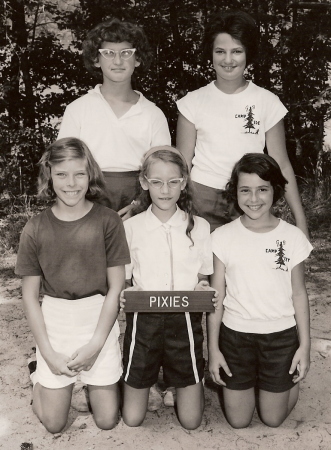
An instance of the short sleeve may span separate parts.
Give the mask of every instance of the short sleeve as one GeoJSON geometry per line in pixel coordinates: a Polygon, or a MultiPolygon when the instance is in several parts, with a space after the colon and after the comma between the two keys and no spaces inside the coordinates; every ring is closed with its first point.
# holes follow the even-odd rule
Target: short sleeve
{"type": "Polygon", "coordinates": [[[197,104],[196,97],[195,93],[196,91],[192,92],[190,92],[185,95],[187,96],[185,96],[176,102],[179,112],[188,120],[195,125],[196,121],[196,110],[197,104]]]}
{"type": "Polygon", "coordinates": [[[225,264],[226,264],[225,245],[226,240],[224,237],[225,232],[224,234],[225,229],[222,228],[224,227],[218,227],[211,235],[212,247],[212,251],[219,260],[225,264]]]}
{"type": "Polygon", "coordinates": [[[39,262],[37,252],[37,248],[36,231],[33,220],[30,220],[23,229],[20,239],[19,247],[17,256],[17,260],[15,268],[15,274],[22,276],[42,276],[42,271],[39,262]]]}
{"type": "Polygon", "coordinates": [[[295,247],[293,253],[291,264],[292,265],[292,269],[297,265],[307,259],[313,249],[313,247],[305,235],[301,230],[296,227],[295,228],[296,234],[295,243],[295,247]]]}
{"type": "Polygon", "coordinates": [[[155,106],[153,112],[152,123],[153,123],[151,147],[159,146],[164,145],[171,145],[171,138],[168,123],[166,118],[164,114],[161,109],[155,106]]]}
{"type": "Polygon", "coordinates": [[[130,263],[130,255],[126,239],[123,223],[121,219],[118,214],[112,211],[112,214],[107,223],[107,226],[105,236],[106,255],[107,261],[107,267],[111,267],[123,265],[130,263]]]}
{"type": "Polygon", "coordinates": [[[284,118],[288,111],[278,97],[274,94],[268,91],[267,90],[268,94],[264,105],[265,109],[265,120],[264,127],[266,132],[274,126],[281,120],[284,118]]]}
{"type": "MultiPolygon", "coordinates": [[[[132,234],[132,230],[130,224],[130,220],[128,220],[124,222],[124,226],[126,237],[127,243],[130,251],[131,246],[132,234]]],[[[125,279],[127,280],[131,280],[133,273],[133,266],[132,257],[130,263],[125,265],[125,279]]]]}
{"type": "Polygon", "coordinates": [[[59,133],[57,139],[59,139],[69,137],[73,137],[80,138],[81,134],[81,127],[79,121],[79,115],[77,114],[73,114],[72,108],[71,105],[68,105],[65,110],[60,127],[59,133]]]}

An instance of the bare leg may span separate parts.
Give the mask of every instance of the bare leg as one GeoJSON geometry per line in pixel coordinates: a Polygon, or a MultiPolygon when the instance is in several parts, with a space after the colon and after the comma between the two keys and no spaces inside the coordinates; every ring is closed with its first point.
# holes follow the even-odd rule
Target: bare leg
{"type": "Polygon", "coordinates": [[[118,421],[119,407],[120,400],[119,395],[118,385],[116,382],[115,384],[106,386],[98,386],[88,385],[89,397],[93,414],[94,419],[97,426],[101,429],[105,430],[109,430],[115,427],[118,421]]]}
{"type": "Polygon", "coordinates": [[[59,389],[51,389],[41,386],[39,382],[35,384],[33,392],[33,403],[32,407],[34,412],[45,427],[50,433],[59,433],[65,427],[67,420],[70,408],[73,384],[59,389]]]}
{"type": "Polygon", "coordinates": [[[246,390],[231,390],[223,387],[223,391],[225,414],[228,421],[230,425],[234,428],[243,428],[248,427],[251,422],[252,418],[255,408],[255,396],[254,387],[246,390]]]}
{"type": "Polygon", "coordinates": [[[280,426],[290,413],[294,407],[297,402],[299,394],[299,384],[297,384],[292,388],[286,392],[278,393],[274,393],[260,390],[259,395],[259,402],[260,416],[262,421],[267,425],[271,427],[276,427],[280,426]]]}
{"type": "Polygon", "coordinates": [[[122,416],[124,421],[126,425],[133,427],[139,426],[143,423],[147,411],[149,392],[150,388],[138,389],[131,387],[124,383],[123,396],[123,405],[122,416]]]}
{"type": "Polygon", "coordinates": [[[203,386],[201,381],[200,383],[182,388],[176,388],[177,400],[177,404],[178,418],[181,424],[184,428],[192,430],[197,428],[201,423],[203,413],[204,409],[204,391],[203,386]]]}

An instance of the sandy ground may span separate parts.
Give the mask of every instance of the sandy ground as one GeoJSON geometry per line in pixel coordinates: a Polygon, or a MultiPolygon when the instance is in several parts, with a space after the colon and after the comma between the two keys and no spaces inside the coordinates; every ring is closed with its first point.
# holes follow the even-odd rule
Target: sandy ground
{"type": "MultiPolygon", "coordinates": [[[[331,326],[331,302],[329,258],[331,243],[330,234],[325,233],[325,237],[312,240],[316,250],[308,262],[307,281],[311,307],[312,340],[311,369],[306,379],[301,385],[299,402],[288,418],[280,428],[275,429],[264,426],[256,414],[248,429],[235,430],[228,425],[221,410],[217,390],[206,371],[206,405],[202,425],[195,431],[186,431],[180,426],[173,408],[164,407],[155,412],[148,412],[144,424],[138,428],[128,428],[120,419],[116,428],[110,431],[102,431],[97,428],[90,413],[80,413],[71,408],[69,420],[66,429],[60,434],[54,436],[46,431],[32,412],[30,404],[31,398],[31,387],[26,366],[27,357],[31,355],[34,343],[21,307],[20,280],[13,276],[14,255],[0,258],[2,266],[0,284],[0,415],[0,448],[7,450],[21,450],[21,443],[33,443],[33,450],[46,449],[62,450],[71,449],[88,450],[97,449],[154,450],[205,449],[278,450],[282,449],[297,450],[331,450],[331,326]]],[[[121,315],[119,320],[123,334],[125,326],[125,317],[121,315]]]]}

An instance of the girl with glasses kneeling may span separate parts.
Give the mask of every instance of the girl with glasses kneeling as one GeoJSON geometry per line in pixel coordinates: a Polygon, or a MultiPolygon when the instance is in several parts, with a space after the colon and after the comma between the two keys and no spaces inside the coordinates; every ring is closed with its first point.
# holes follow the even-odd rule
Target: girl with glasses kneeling
{"type": "MultiPolygon", "coordinates": [[[[128,284],[134,283],[130,290],[168,290],[212,290],[206,280],[213,270],[209,223],[204,219],[196,216],[193,204],[191,185],[186,161],[179,151],[169,146],[163,146],[150,149],[145,156],[140,175],[140,181],[142,189],[139,208],[140,213],[124,222],[132,263],[126,266],[126,279],[128,284]]],[[[157,382],[160,367],[163,366],[163,377],[165,384],[176,388],[178,418],[183,428],[194,429],[200,425],[204,407],[203,380],[204,376],[202,313],[178,312],[146,313],[126,313],[127,324],[123,348],[124,384],[123,421],[130,426],[139,426],[145,418],[150,388],[157,382]]],[[[121,305],[125,307],[124,292],[121,296],[121,305]]]]}

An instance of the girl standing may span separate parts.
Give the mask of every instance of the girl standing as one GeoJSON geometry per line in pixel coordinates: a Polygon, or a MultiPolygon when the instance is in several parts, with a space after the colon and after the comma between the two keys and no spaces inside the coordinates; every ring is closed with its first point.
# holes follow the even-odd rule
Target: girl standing
{"type": "Polygon", "coordinates": [[[258,30],[253,18],[246,13],[239,11],[228,11],[214,15],[207,26],[204,41],[204,55],[211,60],[216,74],[216,80],[206,86],[188,94],[177,102],[179,113],[177,132],[177,146],[184,154],[190,167],[193,165],[191,176],[197,191],[197,203],[201,215],[209,221],[212,230],[237,216],[226,200],[224,190],[234,165],[246,152],[263,152],[266,146],[268,154],[276,160],[288,182],[288,186],[285,197],[294,216],[297,226],[308,236],[307,226],[293,170],[287,155],[283,119],[287,111],[276,95],[256,85],[244,77],[245,68],[257,57],[258,30]]]}
{"type": "MultiPolygon", "coordinates": [[[[141,213],[124,222],[131,258],[131,265],[126,266],[126,277],[128,284],[133,280],[133,289],[146,290],[210,290],[209,284],[206,280],[213,270],[209,224],[203,219],[194,215],[190,181],[186,161],[178,150],[168,146],[152,148],[145,156],[140,174],[140,181],[143,191],[139,201],[141,213]]],[[[124,422],[130,426],[139,426],[145,418],[150,387],[157,381],[160,366],[163,366],[163,377],[165,385],[176,387],[178,416],[181,425],[188,429],[195,429],[200,425],[204,406],[203,381],[204,373],[204,363],[202,350],[203,336],[201,323],[202,313],[182,313],[126,313],[127,327],[125,333],[123,354],[124,372],[124,393],[123,416],[124,422]]]]}
{"type": "Polygon", "coordinates": [[[104,185],[101,172],[86,145],[76,138],[64,138],[52,144],[41,158],[39,180],[39,196],[47,200],[54,199],[54,205],[31,219],[22,232],[15,272],[23,277],[23,303],[28,322],[37,344],[37,368],[33,376],[33,410],[49,432],[55,433],[60,432],[66,424],[70,406],[73,385],[79,374],[82,382],[88,385],[90,401],[97,426],[103,429],[111,429],[117,424],[119,400],[117,383],[122,373],[120,349],[118,341],[119,327],[116,319],[118,312],[118,298],[124,282],[124,265],[130,261],[122,220],[115,212],[95,202],[104,195],[104,185]],[[42,309],[39,304],[40,284],[43,296],[42,309]]]}
{"type": "Polygon", "coordinates": [[[142,94],[132,88],[132,79],[136,70],[142,73],[148,70],[152,59],[152,55],[146,35],[141,28],[129,22],[113,19],[99,24],[89,32],[83,44],[83,55],[86,68],[96,78],[102,81],[86,94],[68,105],[64,114],[58,138],[74,136],[81,139],[87,144],[105,176],[106,186],[111,208],[118,212],[126,218],[126,213],[133,207],[129,204],[134,200],[139,183],[139,168],[144,154],[153,146],[170,144],[170,135],[167,121],[162,111],[142,94]]]}
{"type": "Polygon", "coordinates": [[[299,381],[304,379],[309,369],[310,357],[309,306],[304,280],[304,261],[309,255],[312,247],[304,234],[296,227],[274,216],[271,211],[272,205],[283,195],[286,181],[276,161],[268,155],[252,153],[244,156],[234,167],[226,192],[243,214],[234,221],[215,230],[212,236],[214,259],[214,273],[211,278],[211,285],[219,291],[222,307],[208,316],[208,333],[209,367],[213,380],[223,387],[224,404],[227,421],[235,428],[247,427],[251,421],[255,407],[255,388],[258,389],[258,410],[262,421],[272,427],[277,427],[284,421],[297,402],[299,391],[299,381]]]}

